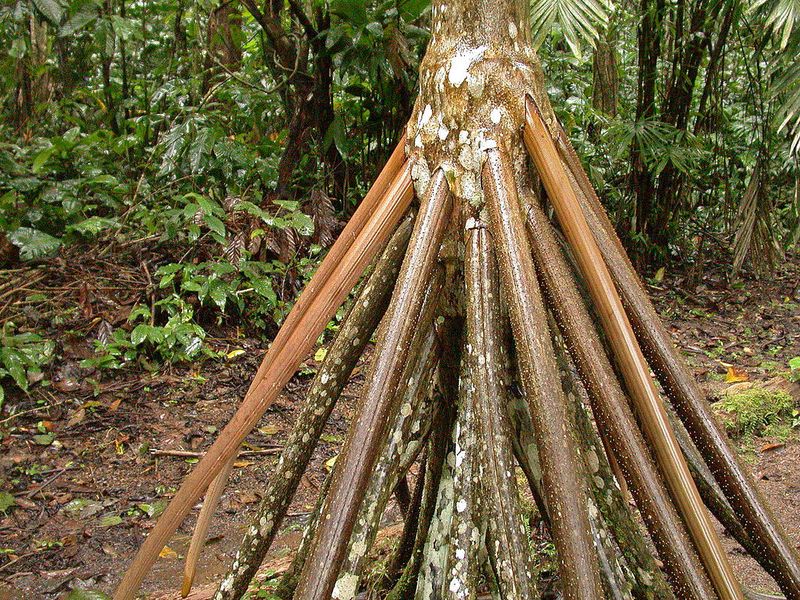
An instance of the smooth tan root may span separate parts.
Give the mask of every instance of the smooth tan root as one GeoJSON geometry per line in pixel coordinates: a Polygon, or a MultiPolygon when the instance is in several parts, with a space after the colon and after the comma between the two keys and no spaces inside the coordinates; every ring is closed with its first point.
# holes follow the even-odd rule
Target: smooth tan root
{"type": "Polygon", "coordinates": [[[235,454],[226,464],[208,488],[193,534],[186,556],[181,594],[185,598],[190,594],[195,576],[197,567],[214,512],[224,491],[225,485],[235,462],[235,454]]]}
{"type": "Polygon", "coordinates": [[[374,256],[386,242],[413,198],[410,166],[403,158],[404,139],[401,141],[383,171],[343,232],[298,300],[265,357],[239,409],[195,469],[187,478],[139,550],[114,595],[114,600],[129,600],[134,597],[147,572],[168,540],[212,481],[236,452],[239,446],[294,373],[300,362],[311,350],[317,338],[374,256]]]}
{"type": "Polygon", "coordinates": [[[523,139],[543,183],[558,220],[573,251],[615,355],[660,467],[715,588],[721,600],[743,600],[743,595],[694,483],[650,374],[650,370],[637,341],[613,281],[586,220],[551,137],[533,100],[528,98],[523,139]]]}

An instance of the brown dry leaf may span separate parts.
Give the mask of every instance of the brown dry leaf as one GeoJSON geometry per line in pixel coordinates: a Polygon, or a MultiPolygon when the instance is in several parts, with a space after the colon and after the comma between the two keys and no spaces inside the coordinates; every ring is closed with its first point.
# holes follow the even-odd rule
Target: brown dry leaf
{"type": "Polygon", "coordinates": [[[249,466],[253,464],[253,462],[252,461],[242,460],[238,460],[233,463],[235,467],[240,468],[249,466]]]}
{"type": "Polygon", "coordinates": [[[85,418],[85,409],[81,407],[75,411],[71,414],[66,426],[68,429],[82,422],[85,418]]]}
{"type": "Polygon", "coordinates": [[[113,412],[117,410],[119,407],[122,400],[122,398],[120,397],[112,402],[109,406],[108,408],[109,412],[113,412]]]}
{"type": "Polygon", "coordinates": [[[762,453],[784,447],[786,443],[769,443],[764,445],[758,450],[762,453]]]}
{"type": "Polygon", "coordinates": [[[749,375],[742,369],[738,368],[734,366],[728,366],[725,378],[725,383],[736,383],[749,381],[749,375]]]}

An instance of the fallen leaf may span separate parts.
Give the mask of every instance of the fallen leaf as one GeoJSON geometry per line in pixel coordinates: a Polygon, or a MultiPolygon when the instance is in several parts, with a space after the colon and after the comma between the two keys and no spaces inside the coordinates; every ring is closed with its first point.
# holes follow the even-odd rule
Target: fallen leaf
{"type": "Polygon", "coordinates": [[[245,504],[251,504],[255,503],[259,501],[258,495],[251,491],[244,491],[239,493],[237,498],[240,503],[245,504]]]}
{"type": "Polygon", "coordinates": [[[233,463],[234,467],[236,467],[240,468],[249,466],[253,464],[252,461],[242,460],[238,460],[233,463]]]}
{"type": "Polygon", "coordinates": [[[111,600],[109,596],[104,593],[99,591],[76,589],[71,591],[66,600],[111,600]]]}
{"type": "Polygon", "coordinates": [[[110,516],[103,517],[100,521],[99,525],[102,527],[112,527],[120,524],[124,521],[120,516],[116,515],[108,515],[110,516]]]}
{"type": "Polygon", "coordinates": [[[66,426],[68,429],[76,425],[81,423],[85,418],[85,409],[81,407],[75,411],[71,414],[66,426]]]}
{"type": "Polygon", "coordinates": [[[166,546],[159,552],[159,557],[162,558],[177,559],[178,557],[177,553],[168,546],[166,546]]]}
{"type": "Polygon", "coordinates": [[[55,438],[54,434],[50,433],[45,434],[39,434],[32,437],[33,440],[37,445],[48,446],[52,444],[55,438]]]}
{"type": "Polygon", "coordinates": [[[332,471],[338,457],[338,455],[336,455],[329,459],[325,462],[325,466],[328,471],[332,471]]]}
{"type": "Polygon", "coordinates": [[[765,452],[784,447],[786,443],[769,443],[764,445],[760,448],[760,452],[765,452]]]}
{"type": "Polygon", "coordinates": [[[734,366],[728,366],[725,378],[725,382],[729,383],[733,383],[744,382],[749,381],[749,375],[745,371],[734,366]]]}

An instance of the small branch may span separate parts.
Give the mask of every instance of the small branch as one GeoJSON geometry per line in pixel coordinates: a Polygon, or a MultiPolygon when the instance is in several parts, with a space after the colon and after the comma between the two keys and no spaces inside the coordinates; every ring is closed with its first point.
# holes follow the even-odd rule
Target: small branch
{"type": "MultiPolygon", "coordinates": [[[[188,458],[199,458],[203,457],[205,453],[201,452],[177,450],[151,449],[150,454],[154,456],[166,456],[188,458]]],[[[257,450],[242,450],[237,456],[241,458],[244,457],[262,455],[270,455],[277,454],[282,450],[282,446],[273,447],[257,450]]]]}

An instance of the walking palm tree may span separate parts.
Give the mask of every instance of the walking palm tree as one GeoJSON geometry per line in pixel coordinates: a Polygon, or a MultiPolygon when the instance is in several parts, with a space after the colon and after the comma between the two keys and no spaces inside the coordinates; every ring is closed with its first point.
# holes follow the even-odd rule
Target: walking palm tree
{"type": "Polygon", "coordinates": [[[527,7],[517,0],[433,0],[431,42],[420,69],[418,98],[404,138],[297,302],[264,359],[239,410],[183,484],[133,560],[114,598],[132,599],[156,556],[202,495],[206,498],[189,554],[184,592],[190,587],[198,552],[239,446],[311,350],[319,334],[368,268],[373,265],[318,373],[239,552],[216,594],[221,599],[242,597],[275,536],[328,417],[372,333],[378,329],[377,343],[358,411],[291,569],[281,582],[280,595],[300,599],[354,598],[384,507],[415,461],[421,465],[385,589],[391,598],[474,598],[481,578],[505,598],[538,598],[530,546],[522,522],[514,467],[521,466],[557,549],[560,585],[565,598],[744,598],[712,524],[707,507],[776,580],[788,598],[800,598],[800,569],[796,555],[708,411],[702,395],[652,307],[546,97],[543,75],[530,41],[527,7]],[[629,487],[659,562],[616,484],[629,487]]]}

